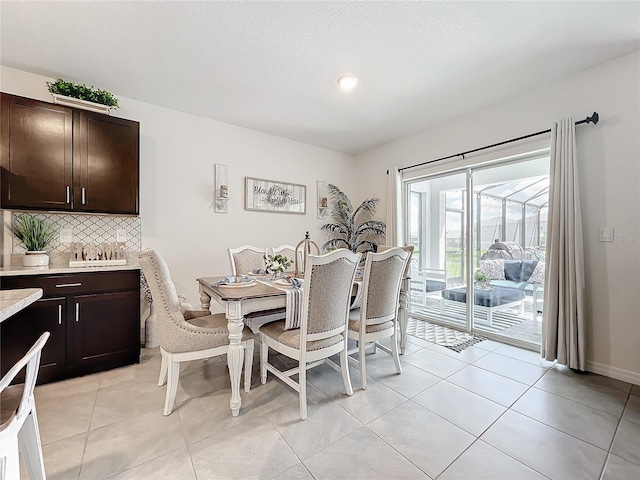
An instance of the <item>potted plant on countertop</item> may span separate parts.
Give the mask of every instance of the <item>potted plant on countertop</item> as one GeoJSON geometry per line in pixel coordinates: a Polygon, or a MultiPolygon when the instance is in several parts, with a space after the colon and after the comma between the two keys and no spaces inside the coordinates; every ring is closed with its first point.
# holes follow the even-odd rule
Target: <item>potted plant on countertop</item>
{"type": "Polygon", "coordinates": [[[100,113],[109,114],[111,108],[118,109],[119,103],[117,97],[105,90],[88,87],[83,84],[78,84],[58,78],[55,82],[46,82],[47,87],[54,99],[54,103],[88,110],[100,113]]]}
{"type": "Polygon", "coordinates": [[[386,223],[372,219],[380,199],[374,198],[365,200],[354,210],[349,199],[337,186],[329,184],[328,189],[331,205],[331,211],[330,215],[333,222],[324,225],[320,228],[332,237],[322,246],[323,250],[333,250],[339,248],[346,248],[355,253],[360,252],[364,254],[377,251],[378,240],[385,238],[386,223]]]}
{"type": "Polygon", "coordinates": [[[6,223],[7,227],[11,232],[24,246],[27,251],[23,259],[23,266],[30,267],[47,266],[49,263],[49,256],[44,250],[49,246],[55,237],[56,232],[53,226],[45,221],[34,216],[24,215],[15,216],[12,223],[6,223]]]}

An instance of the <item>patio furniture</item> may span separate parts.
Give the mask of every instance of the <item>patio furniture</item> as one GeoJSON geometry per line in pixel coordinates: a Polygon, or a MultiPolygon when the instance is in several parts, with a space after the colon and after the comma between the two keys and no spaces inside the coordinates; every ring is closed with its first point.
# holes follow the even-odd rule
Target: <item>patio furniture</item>
{"type": "MultiPolygon", "coordinates": [[[[524,303],[525,293],[517,289],[496,286],[486,290],[474,288],[474,303],[477,308],[486,309],[487,313],[487,323],[492,326],[492,316],[493,312],[517,306],[520,308],[520,313],[524,312],[524,303]]],[[[443,314],[445,310],[445,302],[449,301],[466,303],[467,299],[467,288],[464,286],[450,289],[446,289],[441,292],[442,297],[440,307],[443,314]]]]}

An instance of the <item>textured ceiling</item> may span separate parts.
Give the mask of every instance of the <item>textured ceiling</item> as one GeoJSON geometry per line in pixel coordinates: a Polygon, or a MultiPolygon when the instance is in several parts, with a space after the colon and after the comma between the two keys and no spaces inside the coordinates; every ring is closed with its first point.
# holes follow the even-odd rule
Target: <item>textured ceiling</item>
{"type": "Polygon", "coordinates": [[[357,153],[467,113],[640,48],[640,2],[492,2],[80,2],[1,2],[0,63],[7,66],[104,88],[122,96],[191,113],[347,153],[357,153]],[[336,77],[349,71],[360,78],[358,89],[348,94],[338,91],[336,77]]]}

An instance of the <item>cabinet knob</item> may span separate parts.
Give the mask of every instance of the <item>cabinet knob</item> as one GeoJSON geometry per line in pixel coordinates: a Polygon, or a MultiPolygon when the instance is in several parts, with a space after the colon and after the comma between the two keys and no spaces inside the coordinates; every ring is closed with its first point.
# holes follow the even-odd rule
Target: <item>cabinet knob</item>
{"type": "Polygon", "coordinates": [[[70,186],[66,186],[66,203],[69,204],[70,202],[70,186]]]}
{"type": "Polygon", "coordinates": [[[85,205],[86,203],[86,198],[85,187],[83,187],[81,188],[82,204],[85,205]]]}

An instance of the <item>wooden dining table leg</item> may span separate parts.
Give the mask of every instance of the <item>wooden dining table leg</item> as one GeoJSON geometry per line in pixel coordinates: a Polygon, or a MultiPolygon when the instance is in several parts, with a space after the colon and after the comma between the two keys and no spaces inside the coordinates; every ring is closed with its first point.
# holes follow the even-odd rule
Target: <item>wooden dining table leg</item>
{"type": "Polygon", "coordinates": [[[241,375],[244,359],[244,348],[242,344],[242,334],[244,326],[240,302],[228,301],[226,305],[226,316],[228,321],[229,339],[230,342],[227,354],[227,360],[231,383],[231,393],[230,406],[233,416],[238,416],[241,405],[240,388],[241,375]]]}
{"type": "Polygon", "coordinates": [[[203,310],[210,311],[210,307],[211,299],[210,295],[204,291],[202,290],[204,289],[200,288],[200,293],[201,309],[203,310]]]}

